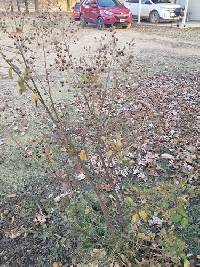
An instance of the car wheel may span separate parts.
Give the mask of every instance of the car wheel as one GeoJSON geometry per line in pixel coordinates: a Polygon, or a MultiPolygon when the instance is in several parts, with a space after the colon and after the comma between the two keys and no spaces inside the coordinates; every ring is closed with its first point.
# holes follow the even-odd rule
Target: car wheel
{"type": "Polygon", "coordinates": [[[97,19],[97,26],[98,30],[103,30],[105,27],[103,19],[100,17],[97,19]]]}
{"type": "Polygon", "coordinates": [[[80,23],[82,27],[85,27],[86,26],[86,22],[83,15],[81,15],[80,18],[80,23]]]}
{"type": "Polygon", "coordinates": [[[160,17],[158,11],[155,10],[151,12],[149,16],[149,21],[154,24],[159,23],[160,19],[160,17]]]}

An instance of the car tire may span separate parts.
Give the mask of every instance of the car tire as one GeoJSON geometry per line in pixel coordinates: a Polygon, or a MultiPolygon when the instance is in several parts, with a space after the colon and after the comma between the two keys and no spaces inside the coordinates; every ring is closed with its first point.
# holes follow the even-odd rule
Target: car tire
{"type": "Polygon", "coordinates": [[[97,29],[100,30],[104,30],[105,26],[103,19],[100,17],[97,19],[97,29]]]}
{"type": "Polygon", "coordinates": [[[84,16],[82,14],[80,17],[80,24],[83,28],[84,27],[86,26],[86,22],[84,16]]]}
{"type": "Polygon", "coordinates": [[[160,17],[158,11],[154,10],[149,14],[149,19],[150,23],[155,24],[156,24],[160,22],[160,17]]]}

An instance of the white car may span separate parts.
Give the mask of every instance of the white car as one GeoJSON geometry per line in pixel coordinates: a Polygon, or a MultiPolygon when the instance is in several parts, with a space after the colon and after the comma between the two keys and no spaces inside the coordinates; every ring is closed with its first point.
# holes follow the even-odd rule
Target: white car
{"type": "MultiPolygon", "coordinates": [[[[180,5],[171,3],[171,1],[169,0],[141,0],[141,18],[148,18],[151,23],[157,23],[161,21],[161,20],[165,20],[169,21],[178,20],[183,16],[184,11],[181,7],[180,5]]],[[[131,10],[131,11],[134,16],[138,16],[139,10],[139,0],[125,0],[124,4],[127,8],[131,10]]]]}

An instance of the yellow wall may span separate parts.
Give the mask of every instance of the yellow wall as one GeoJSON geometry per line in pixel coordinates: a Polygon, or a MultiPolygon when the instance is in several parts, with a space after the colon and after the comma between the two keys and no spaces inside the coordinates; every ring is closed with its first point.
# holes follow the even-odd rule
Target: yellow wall
{"type": "Polygon", "coordinates": [[[76,1],[77,0],[40,0],[40,7],[43,9],[47,8],[48,4],[51,9],[56,9],[56,10],[60,8],[62,12],[63,11],[70,11],[70,10],[76,1]]]}

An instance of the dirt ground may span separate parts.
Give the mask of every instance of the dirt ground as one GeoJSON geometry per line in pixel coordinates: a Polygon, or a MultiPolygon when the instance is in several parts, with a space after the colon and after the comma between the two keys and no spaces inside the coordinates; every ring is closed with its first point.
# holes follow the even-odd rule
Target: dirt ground
{"type": "MultiPolygon", "coordinates": [[[[63,251],[59,251],[55,247],[55,236],[52,234],[51,241],[47,244],[46,238],[43,236],[48,234],[42,229],[38,230],[33,221],[33,219],[38,208],[38,202],[41,201],[58,190],[56,182],[48,176],[42,162],[36,166],[32,160],[25,158],[24,150],[30,145],[30,141],[39,136],[38,123],[35,108],[28,94],[21,96],[15,80],[11,80],[8,76],[8,69],[0,57],[0,182],[1,186],[0,191],[0,212],[1,216],[0,221],[0,249],[0,266],[51,266],[51,262],[56,259],[64,257],[65,262],[67,259],[62,255],[63,251]]],[[[141,79],[148,79],[148,84],[152,86],[151,80],[154,86],[162,87],[164,78],[168,79],[170,86],[174,86],[175,90],[183,80],[186,80],[187,86],[197,88],[199,83],[198,79],[200,72],[200,29],[187,29],[183,30],[167,27],[138,26],[134,25],[130,30],[116,29],[116,35],[119,40],[119,46],[123,47],[127,42],[134,41],[134,57],[132,67],[132,72],[141,79]]],[[[88,26],[83,29],[78,27],[76,23],[78,30],[76,34],[76,43],[70,42],[70,49],[73,56],[77,58],[85,54],[89,57],[98,47],[102,36],[106,41],[112,33],[108,30],[101,32],[97,30],[94,26],[88,26]],[[86,51],[84,47],[91,47],[86,51]]],[[[0,36],[0,45],[11,45],[12,41],[6,38],[5,34],[1,31],[0,36]]],[[[54,27],[51,33],[51,40],[55,40],[62,37],[54,27]]],[[[38,67],[42,62],[42,48],[37,51],[36,57],[38,61],[38,67]]],[[[6,20],[6,22],[10,31],[15,31],[15,22],[6,20]]],[[[63,234],[65,230],[65,226],[61,225],[59,229],[63,234]]],[[[49,63],[53,60],[53,53],[48,56],[49,63]]],[[[56,227],[52,225],[52,232],[58,234],[56,227]]],[[[68,21],[68,17],[64,16],[61,23],[68,21]]],[[[2,17],[0,23],[5,22],[2,17]]],[[[36,18],[32,17],[30,23],[36,18]]]]}
{"type": "MultiPolygon", "coordinates": [[[[168,74],[175,75],[186,75],[187,73],[194,74],[199,72],[200,68],[200,45],[199,40],[200,32],[200,28],[183,30],[169,27],[149,26],[138,26],[134,24],[132,29],[128,30],[122,29],[116,29],[116,36],[119,40],[118,43],[119,47],[123,47],[128,43],[132,41],[135,43],[133,52],[134,56],[133,73],[137,74],[138,70],[144,75],[168,74]]],[[[1,57],[0,60],[0,75],[1,83],[0,92],[1,132],[8,131],[7,126],[12,131],[18,122],[15,117],[16,115],[15,109],[20,107],[20,105],[25,103],[25,113],[27,113],[29,108],[28,102],[30,102],[30,99],[19,95],[17,86],[15,81],[10,80],[8,76],[8,67],[6,67],[1,57]]],[[[102,32],[97,30],[94,26],[90,25],[83,29],[79,27],[79,23],[78,22],[73,25],[78,30],[75,36],[76,42],[70,41],[69,44],[73,57],[78,58],[86,54],[90,57],[95,50],[97,50],[102,38],[109,39],[112,33],[108,30],[102,32]],[[89,49],[85,50],[87,46],[89,49]]],[[[55,41],[57,39],[63,39],[56,26],[52,30],[47,42],[55,41]]],[[[9,32],[15,32],[16,21],[6,19],[1,21],[6,23],[9,32]]],[[[6,35],[2,33],[0,35],[0,45],[8,45],[12,46],[12,40],[8,39],[6,35]]],[[[37,65],[40,66],[43,62],[42,48],[38,49],[35,55],[37,59],[37,65]]],[[[65,23],[65,19],[69,24],[69,16],[64,15],[59,24],[62,28],[65,23]]],[[[25,31],[31,31],[30,26],[34,17],[31,17],[25,26],[25,31]]],[[[53,62],[55,53],[53,52],[48,55],[48,61],[53,62]]],[[[3,144],[3,137],[1,133],[1,143],[3,144]]],[[[34,42],[39,42],[37,38],[34,42]]],[[[28,120],[25,116],[23,120],[28,120]]],[[[26,128],[26,122],[24,127],[26,128]]]]}

